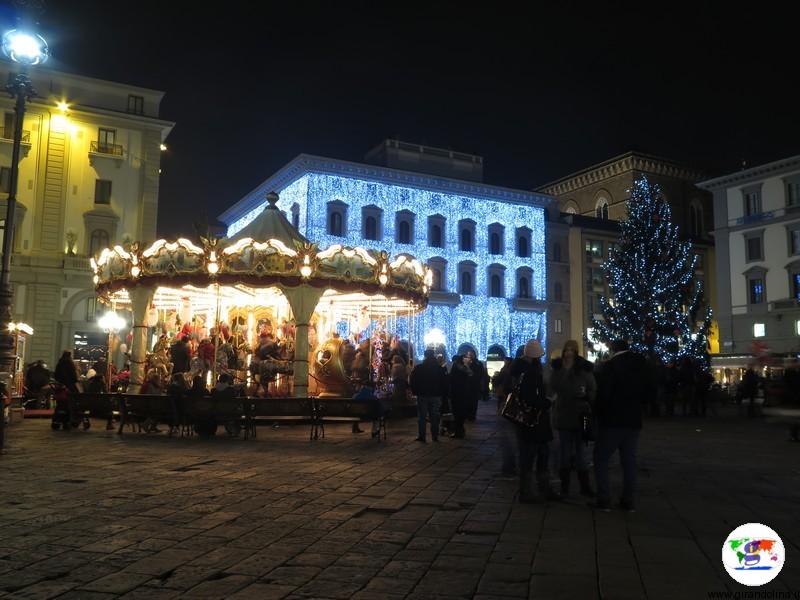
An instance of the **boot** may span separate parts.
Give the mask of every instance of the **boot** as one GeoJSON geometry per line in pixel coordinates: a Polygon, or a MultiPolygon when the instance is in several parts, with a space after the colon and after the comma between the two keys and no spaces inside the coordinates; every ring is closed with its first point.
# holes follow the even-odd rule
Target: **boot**
{"type": "Polygon", "coordinates": [[[537,472],[537,482],[539,493],[545,501],[550,501],[559,500],[560,496],[550,487],[549,476],[549,472],[545,471],[543,472],[537,472]]]}
{"type": "Polygon", "coordinates": [[[559,473],[561,484],[561,496],[566,497],[569,493],[570,482],[571,472],[571,468],[559,468],[559,473]]]}
{"type": "Polygon", "coordinates": [[[522,503],[535,503],[535,498],[531,489],[531,475],[530,471],[522,470],[520,472],[520,480],[519,501],[522,503]]]}
{"type": "Polygon", "coordinates": [[[590,482],[589,471],[587,470],[578,470],[578,478],[580,485],[580,495],[588,497],[594,497],[595,494],[590,482]]]}

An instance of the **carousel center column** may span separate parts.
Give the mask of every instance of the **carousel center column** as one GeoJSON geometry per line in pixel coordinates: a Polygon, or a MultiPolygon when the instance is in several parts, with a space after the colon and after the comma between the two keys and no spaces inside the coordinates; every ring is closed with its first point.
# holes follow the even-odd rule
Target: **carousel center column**
{"type": "Polygon", "coordinates": [[[295,349],[293,367],[294,397],[307,397],[308,393],[309,364],[308,359],[309,351],[308,334],[310,321],[324,290],[305,285],[294,288],[285,288],[283,292],[291,306],[296,325],[295,349]]]}
{"type": "Polygon", "coordinates": [[[148,326],[146,325],[147,313],[154,296],[155,288],[143,286],[137,286],[129,290],[129,295],[131,300],[133,317],[133,333],[130,354],[130,379],[127,393],[138,394],[144,381],[147,349],[148,344],[147,340],[148,326]]]}

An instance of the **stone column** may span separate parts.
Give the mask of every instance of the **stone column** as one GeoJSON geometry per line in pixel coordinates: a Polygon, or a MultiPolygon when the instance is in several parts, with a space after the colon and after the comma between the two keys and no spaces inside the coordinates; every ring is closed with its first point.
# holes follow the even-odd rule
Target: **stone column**
{"type": "Polygon", "coordinates": [[[324,290],[307,285],[302,285],[296,288],[282,290],[292,309],[296,326],[295,350],[293,367],[294,397],[307,397],[308,393],[309,367],[308,359],[309,351],[308,335],[310,320],[323,294],[324,290]]]}
{"type": "Polygon", "coordinates": [[[144,381],[147,346],[147,338],[148,328],[146,324],[147,313],[154,296],[155,289],[151,287],[137,286],[129,291],[132,305],[133,323],[132,327],[133,333],[130,351],[130,379],[127,393],[138,394],[144,381]]]}

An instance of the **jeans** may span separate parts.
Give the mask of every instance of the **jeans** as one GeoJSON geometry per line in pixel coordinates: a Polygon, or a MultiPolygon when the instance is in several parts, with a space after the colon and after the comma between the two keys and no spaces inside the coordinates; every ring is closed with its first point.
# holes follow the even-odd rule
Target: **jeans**
{"type": "Polygon", "coordinates": [[[422,439],[426,439],[426,417],[429,417],[431,432],[431,436],[434,440],[438,438],[440,422],[440,417],[441,397],[427,396],[418,396],[417,400],[418,422],[418,437],[422,439]]]}
{"type": "Polygon", "coordinates": [[[598,432],[595,448],[595,474],[597,486],[597,501],[606,503],[610,502],[609,469],[609,460],[618,449],[623,472],[623,484],[622,501],[633,505],[636,481],[636,460],[635,456],[640,430],[632,428],[616,427],[605,428],[601,427],[598,432]]]}
{"type": "Polygon", "coordinates": [[[574,465],[577,470],[587,470],[588,464],[586,454],[586,446],[582,439],[582,432],[569,430],[558,430],[560,455],[560,466],[563,470],[572,467],[572,456],[574,453],[574,465]]]}
{"type": "Polygon", "coordinates": [[[537,474],[546,474],[548,470],[549,446],[549,442],[538,442],[532,439],[527,432],[522,432],[520,427],[517,427],[517,439],[519,451],[519,465],[521,475],[530,473],[533,467],[535,460],[537,474]]]}

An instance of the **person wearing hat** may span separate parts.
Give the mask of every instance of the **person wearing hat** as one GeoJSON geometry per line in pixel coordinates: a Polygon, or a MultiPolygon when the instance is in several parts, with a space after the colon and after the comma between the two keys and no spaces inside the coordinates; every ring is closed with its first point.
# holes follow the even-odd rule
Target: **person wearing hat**
{"type": "Polygon", "coordinates": [[[512,365],[511,372],[513,388],[519,388],[519,400],[540,415],[535,426],[517,425],[517,434],[519,454],[520,484],[519,500],[523,503],[529,503],[534,501],[531,488],[532,469],[536,461],[536,477],[539,492],[543,500],[554,500],[560,497],[550,488],[548,467],[549,443],[554,439],[550,421],[550,400],[546,397],[541,361],[544,351],[539,341],[531,339],[526,343],[522,357],[516,359],[512,365]]]}

